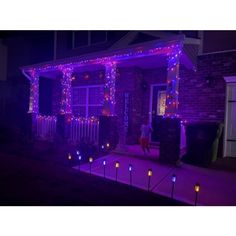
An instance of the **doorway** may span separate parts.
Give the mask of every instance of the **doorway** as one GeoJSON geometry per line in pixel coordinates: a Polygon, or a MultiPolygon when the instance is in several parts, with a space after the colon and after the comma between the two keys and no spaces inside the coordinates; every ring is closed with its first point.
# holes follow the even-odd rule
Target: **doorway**
{"type": "Polygon", "coordinates": [[[154,143],[158,143],[160,139],[160,135],[159,137],[160,131],[160,123],[162,118],[165,113],[166,99],[166,84],[155,84],[151,85],[150,104],[150,116],[149,120],[152,124],[153,131],[151,137],[151,142],[154,143]]]}
{"type": "Polygon", "coordinates": [[[236,76],[232,77],[225,77],[226,83],[227,81],[226,94],[226,103],[225,122],[225,126],[224,147],[224,157],[232,157],[236,158],[236,76]]]}

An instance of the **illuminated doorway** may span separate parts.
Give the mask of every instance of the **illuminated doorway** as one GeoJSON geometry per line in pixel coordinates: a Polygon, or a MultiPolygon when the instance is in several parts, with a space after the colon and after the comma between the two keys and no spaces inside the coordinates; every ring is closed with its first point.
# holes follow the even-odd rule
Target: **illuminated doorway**
{"type": "Polygon", "coordinates": [[[165,113],[166,93],[166,84],[156,84],[151,86],[150,105],[150,117],[149,119],[152,124],[153,131],[151,137],[151,142],[155,143],[159,142],[160,127],[160,123],[162,118],[165,113]]]}

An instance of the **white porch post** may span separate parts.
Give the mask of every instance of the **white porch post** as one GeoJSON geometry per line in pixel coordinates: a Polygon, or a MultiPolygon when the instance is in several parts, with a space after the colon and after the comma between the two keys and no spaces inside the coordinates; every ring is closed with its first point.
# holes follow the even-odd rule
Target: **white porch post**
{"type": "Polygon", "coordinates": [[[105,65],[105,77],[104,96],[104,100],[103,111],[103,115],[108,116],[114,116],[115,114],[115,91],[116,73],[116,65],[114,62],[110,62],[105,65]]]}
{"type": "Polygon", "coordinates": [[[179,91],[179,54],[181,53],[177,53],[172,55],[168,58],[167,79],[167,83],[166,98],[166,105],[165,116],[170,117],[178,117],[178,107],[179,103],[178,99],[179,91]]]}
{"type": "Polygon", "coordinates": [[[39,73],[38,73],[34,70],[30,72],[30,93],[29,104],[29,108],[28,113],[33,113],[38,114],[39,112],[39,73]]]}
{"type": "Polygon", "coordinates": [[[61,102],[60,113],[63,114],[71,114],[72,112],[72,95],[71,87],[72,75],[73,69],[71,68],[63,68],[62,71],[63,74],[61,80],[62,91],[61,98],[61,102]]]}

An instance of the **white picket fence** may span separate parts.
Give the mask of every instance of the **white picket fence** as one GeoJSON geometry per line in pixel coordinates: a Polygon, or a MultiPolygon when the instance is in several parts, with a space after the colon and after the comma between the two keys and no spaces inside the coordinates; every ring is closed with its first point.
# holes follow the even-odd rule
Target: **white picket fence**
{"type": "Polygon", "coordinates": [[[87,119],[83,118],[85,119],[72,119],[70,123],[70,140],[72,143],[76,143],[82,140],[82,139],[86,139],[88,141],[98,144],[99,132],[99,121],[96,119],[87,119]]]}
{"type": "Polygon", "coordinates": [[[36,118],[36,135],[38,139],[47,140],[53,140],[54,137],[56,133],[56,126],[57,118],[54,116],[46,116],[38,115],[36,118]]]}
{"type": "MultiPolygon", "coordinates": [[[[73,143],[77,143],[81,141],[82,139],[86,139],[86,141],[89,141],[98,144],[99,134],[99,121],[98,119],[90,118],[72,118],[70,122],[68,123],[67,124],[69,131],[69,142],[73,143]]],[[[38,139],[45,140],[53,140],[55,136],[56,132],[57,122],[57,118],[54,116],[46,116],[38,115],[36,118],[36,135],[38,139]]]]}

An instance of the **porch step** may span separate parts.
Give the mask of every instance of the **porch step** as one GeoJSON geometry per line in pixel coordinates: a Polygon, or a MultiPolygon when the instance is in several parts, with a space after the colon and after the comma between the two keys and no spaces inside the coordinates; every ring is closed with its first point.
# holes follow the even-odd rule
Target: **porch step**
{"type": "Polygon", "coordinates": [[[159,156],[159,148],[157,146],[151,147],[150,148],[150,153],[149,153],[146,155],[145,156],[140,146],[138,145],[128,145],[126,146],[121,148],[119,147],[112,151],[112,153],[121,155],[135,157],[147,159],[157,159],[159,156]]]}
{"type": "Polygon", "coordinates": [[[160,143],[158,142],[150,142],[150,147],[153,148],[159,148],[160,147],[160,143]]]}

